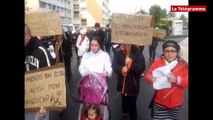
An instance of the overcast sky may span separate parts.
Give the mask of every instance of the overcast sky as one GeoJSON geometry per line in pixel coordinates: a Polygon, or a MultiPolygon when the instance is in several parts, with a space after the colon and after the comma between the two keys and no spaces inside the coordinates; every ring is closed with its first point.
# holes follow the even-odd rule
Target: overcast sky
{"type": "MultiPolygon", "coordinates": [[[[109,0],[109,6],[111,13],[136,13],[134,12],[140,10],[140,8],[141,8],[147,12],[149,12],[149,8],[153,5],[155,4],[160,5],[163,10],[164,8],[168,11],[166,12],[170,11],[170,6],[173,5],[188,5],[188,0],[109,0]]],[[[181,14],[185,14],[183,15],[188,16],[188,13],[186,12],[177,12],[176,15],[178,18],[181,14]]]]}

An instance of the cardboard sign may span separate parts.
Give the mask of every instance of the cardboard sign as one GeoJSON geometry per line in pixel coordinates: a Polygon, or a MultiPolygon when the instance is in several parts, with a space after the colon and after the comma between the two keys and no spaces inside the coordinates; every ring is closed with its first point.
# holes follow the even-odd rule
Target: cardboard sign
{"type": "Polygon", "coordinates": [[[158,40],[164,40],[166,36],[166,30],[162,29],[154,29],[153,34],[154,37],[159,38],[158,40]]]}
{"type": "Polygon", "coordinates": [[[66,95],[65,76],[65,72],[63,63],[62,63],[49,67],[43,68],[31,71],[25,73],[25,110],[34,110],[39,111],[37,110],[41,107],[44,107],[49,110],[61,110],[65,108],[66,106],[66,95]]]}
{"type": "Polygon", "coordinates": [[[60,20],[59,13],[55,12],[49,12],[45,13],[26,13],[25,16],[25,22],[29,27],[33,36],[42,36],[57,35],[61,35],[62,33],[61,21],[60,20]]]}
{"type": "Polygon", "coordinates": [[[154,25],[154,20],[153,16],[144,14],[145,15],[133,14],[114,13],[112,15],[112,42],[117,43],[121,43],[139,45],[150,45],[152,41],[154,25]]]}

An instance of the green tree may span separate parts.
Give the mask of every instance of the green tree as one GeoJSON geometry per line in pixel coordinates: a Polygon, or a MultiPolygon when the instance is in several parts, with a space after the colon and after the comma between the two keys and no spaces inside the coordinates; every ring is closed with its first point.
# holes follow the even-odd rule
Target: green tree
{"type": "Polygon", "coordinates": [[[142,6],[139,11],[136,12],[136,14],[147,14],[147,12],[144,12],[146,11],[142,9],[142,6]]]}
{"type": "Polygon", "coordinates": [[[159,5],[155,4],[154,5],[150,7],[149,12],[149,14],[154,16],[155,18],[155,22],[157,26],[161,18],[163,18],[167,16],[167,10],[166,9],[162,9],[159,5]]]}
{"type": "Polygon", "coordinates": [[[181,14],[181,15],[179,19],[184,21],[186,18],[184,14],[181,14]]]}
{"type": "Polygon", "coordinates": [[[168,17],[176,17],[176,13],[174,12],[168,12],[168,17]]]}

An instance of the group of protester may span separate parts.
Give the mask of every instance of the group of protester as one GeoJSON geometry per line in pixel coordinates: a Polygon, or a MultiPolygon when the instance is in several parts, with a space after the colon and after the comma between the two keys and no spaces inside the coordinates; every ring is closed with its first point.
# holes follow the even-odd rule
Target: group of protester
{"type": "MultiPolygon", "coordinates": [[[[122,100],[121,99],[123,117],[126,118],[129,116],[130,120],[137,120],[137,107],[136,103],[138,95],[140,91],[140,85],[141,75],[145,70],[145,59],[139,46],[134,45],[120,44],[118,50],[113,50],[114,54],[113,62],[110,59],[110,50],[112,46],[111,41],[111,32],[107,24],[105,32],[101,30],[99,22],[94,24],[96,30],[87,34],[86,29],[76,29],[76,32],[71,37],[65,34],[64,32],[62,36],[55,36],[55,44],[54,42],[56,58],[52,59],[50,52],[46,48],[42,46],[42,42],[38,38],[31,35],[30,29],[25,23],[25,71],[47,67],[59,62],[65,62],[66,80],[70,82],[71,72],[71,59],[72,55],[71,46],[71,42],[73,42],[76,48],[75,50],[77,55],[79,66],[78,70],[82,78],[86,77],[92,73],[97,73],[107,80],[111,77],[113,70],[117,76],[117,91],[120,92],[122,100]],[[34,61],[38,61],[39,64],[31,63],[34,61]],[[70,37],[73,40],[69,40],[70,37]]],[[[159,78],[153,74],[155,70],[175,62],[169,73],[164,76],[172,86],[167,88],[156,90],[150,105],[153,119],[164,120],[169,119],[176,120],[180,119],[181,107],[183,103],[183,91],[188,85],[188,66],[178,55],[180,48],[179,44],[173,40],[166,40],[162,46],[163,52],[159,59],[155,59],[155,52],[150,54],[150,58],[153,62],[151,66],[145,74],[145,79],[147,83],[154,84],[159,78]]],[[[87,104],[85,112],[81,118],[81,120],[100,120],[100,109],[99,105],[90,103],[92,104],[87,104]]],[[[155,50],[157,46],[156,38],[154,38],[151,46],[155,50]]],[[[40,108],[39,115],[43,113],[47,114],[45,108],[40,108]]],[[[26,115],[25,118],[27,120],[26,115]]]]}

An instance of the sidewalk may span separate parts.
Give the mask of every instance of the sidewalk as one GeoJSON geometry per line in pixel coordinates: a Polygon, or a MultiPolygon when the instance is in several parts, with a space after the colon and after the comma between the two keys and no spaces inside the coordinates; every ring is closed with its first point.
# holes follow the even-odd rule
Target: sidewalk
{"type": "Polygon", "coordinates": [[[168,36],[167,36],[162,40],[159,41],[164,41],[170,39],[177,38],[188,37],[188,35],[170,35],[168,36]]]}
{"type": "Polygon", "coordinates": [[[189,36],[187,35],[169,35],[171,36],[166,36],[165,39],[172,38],[187,37],[189,36]]]}

